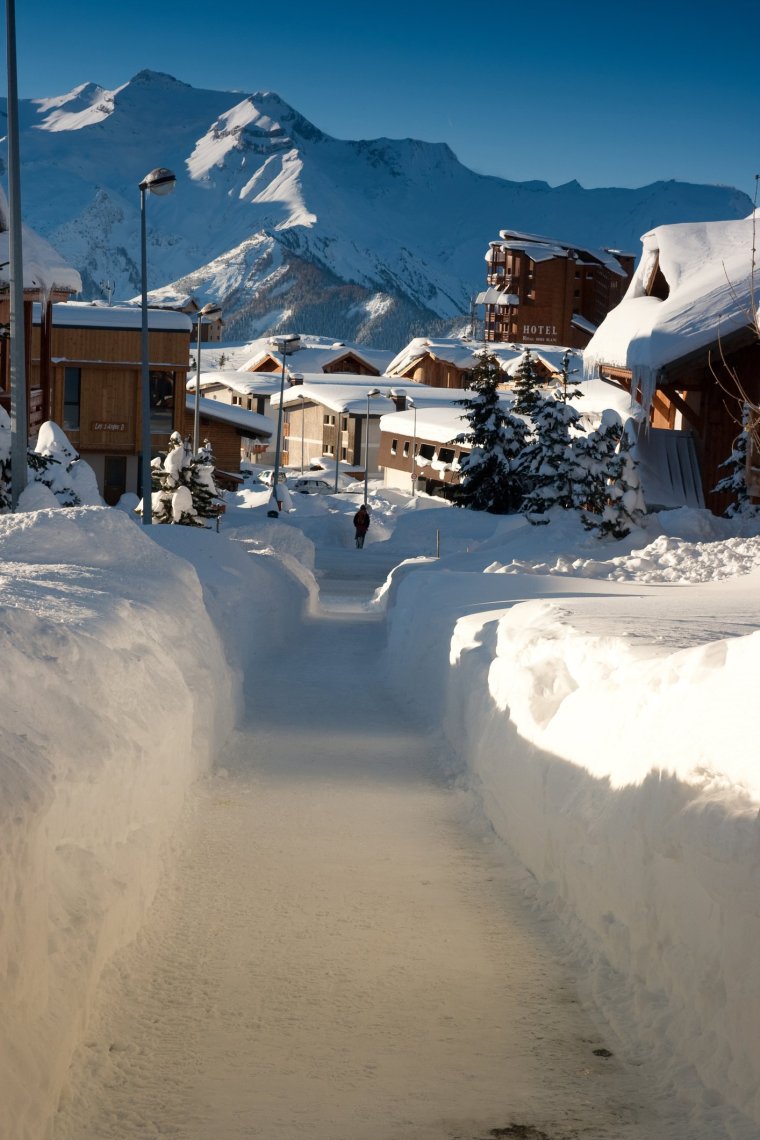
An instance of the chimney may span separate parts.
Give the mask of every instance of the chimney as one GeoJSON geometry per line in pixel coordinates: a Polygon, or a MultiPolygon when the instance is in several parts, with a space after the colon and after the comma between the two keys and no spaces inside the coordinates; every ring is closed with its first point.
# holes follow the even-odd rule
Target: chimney
{"type": "Polygon", "coordinates": [[[396,411],[402,411],[406,410],[407,398],[405,389],[392,388],[388,394],[394,403],[396,411]]]}

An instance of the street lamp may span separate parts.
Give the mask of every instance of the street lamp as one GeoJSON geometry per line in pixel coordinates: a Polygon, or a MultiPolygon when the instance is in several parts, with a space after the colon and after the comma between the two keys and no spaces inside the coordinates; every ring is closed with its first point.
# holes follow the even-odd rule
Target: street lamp
{"type": "Polygon", "coordinates": [[[368,498],[368,479],[369,457],[369,434],[370,412],[370,402],[371,398],[382,395],[380,389],[376,388],[370,388],[367,392],[367,399],[365,443],[365,466],[364,489],[364,496],[363,501],[366,508],[368,498]]]}
{"type": "Polygon", "coordinates": [[[220,316],[222,311],[220,307],[211,301],[201,308],[198,313],[197,336],[197,352],[193,433],[193,454],[197,455],[199,447],[200,395],[201,361],[202,321],[204,317],[215,319],[220,316]]]}
{"type": "MultiPolygon", "coordinates": [[[[275,463],[273,477],[273,486],[274,502],[277,503],[277,493],[279,489],[280,464],[283,417],[283,402],[286,368],[286,358],[300,347],[300,336],[296,334],[288,334],[283,336],[270,338],[269,344],[282,355],[282,367],[276,440],[275,463]]],[[[269,517],[279,517],[279,509],[272,505],[268,513],[269,517]]]]}
{"type": "Polygon", "coordinates": [[[151,439],[150,410],[148,315],[147,298],[147,240],[146,217],[146,191],[159,196],[165,196],[172,192],[176,183],[176,177],[173,172],[165,168],[157,168],[148,173],[139,185],[141,197],[141,349],[142,365],[141,374],[142,460],[141,464],[143,501],[142,520],[143,525],[152,525],[151,439]]]}
{"type": "Polygon", "coordinates": [[[412,472],[411,478],[412,482],[412,497],[416,496],[416,456],[417,434],[417,406],[413,398],[407,398],[407,407],[413,408],[413,437],[411,458],[412,462],[411,468],[412,472]]]}

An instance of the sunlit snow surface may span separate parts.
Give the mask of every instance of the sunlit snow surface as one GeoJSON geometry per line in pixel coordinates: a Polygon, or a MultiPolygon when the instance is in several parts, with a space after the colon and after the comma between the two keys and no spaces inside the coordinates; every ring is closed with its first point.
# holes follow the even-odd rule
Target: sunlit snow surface
{"type": "MultiPolygon", "coordinates": [[[[536,899],[562,916],[594,1001],[629,1059],[655,1060],[664,1086],[683,1094],[693,1140],[752,1140],[760,1126],[757,838],[760,767],[754,712],[760,667],[759,534],[693,510],[661,514],[621,543],[601,543],[567,518],[534,529],[520,519],[475,514],[370,486],[372,524],[364,551],[354,549],[351,519],[362,495],[294,496],[294,512],[267,519],[268,492],[251,487],[230,498],[220,534],[177,527],[143,529],[124,513],[99,507],[42,511],[0,518],[3,594],[0,624],[6,680],[2,690],[0,980],[0,1132],[24,1140],[45,1135],[102,966],[134,933],[171,862],[170,839],[189,785],[207,768],[239,709],[239,673],[253,653],[276,655],[278,645],[298,637],[302,613],[318,604],[318,585],[349,621],[352,607],[388,622],[383,671],[399,703],[448,740],[440,749],[455,778],[479,790],[483,811],[534,877],[536,899]]],[[[312,667],[336,675],[329,653],[312,667]]]]}

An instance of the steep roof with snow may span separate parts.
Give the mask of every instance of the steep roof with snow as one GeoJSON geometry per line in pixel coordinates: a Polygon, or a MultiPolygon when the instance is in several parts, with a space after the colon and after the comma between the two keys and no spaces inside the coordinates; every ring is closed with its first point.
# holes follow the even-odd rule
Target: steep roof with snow
{"type": "Polygon", "coordinates": [[[383,415],[380,420],[380,429],[382,433],[412,437],[416,427],[416,436],[418,440],[425,440],[441,444],[454,443],[459,435],[467,431],[469,424],[462,408],[452,405],[444,406],[439,405],[426,407],[417,413],[416,424],[413,411],[409,410],[383,415]]]}
{"type": "MultiPolygon", "coordinates": [[[[268,417],[237,406],[233,406],[214,400],[201,397],[199,401],[199,412],[200,416],[219,422],[231,424],[237,427],[248,431],[255,436],[263,436],[269,438],[274,434],[275,426],[273,421],[268,417]]],[[[194,412],[195,402],[193,395],[187,395],[186,400],[186,407],[189,412],[194,412]]]]}
{"type": "Polygon", "coordinates": [[[759,281],[752,282],[752,252],[755,228],[760,219],[759,215],[733,221],[693,223],[657,227],[642,236],[643,256],[622,302],[608,314],[584,351],[584,365],[587,375],[593,375],[602,364],[630,370],[634,381],[641,384],[645,394],[653,392],[659,370],[674,361],[708,346],[750,324],[756,308],[759,281]],[[647,294],[656,276],[659,282],[657,293],[668,293],[664,297],[647,294]]]}
{"type": "Polygon", "coordinates": [[[600,263],[611,272],[621,276],[626,276],[626,272],[616,255],[616,251],[604,248],[594,249],[538,235],[503,229],[500,233],[500,241],[491,242],[486,257],[487,262],[492,260],[494,248],[523,253],[535,263],[559,257],[570,257],[579,262],[587,264],[600,263]]]}
{"type": "MultiPolygon", "coordinates": [[[[286,373],[297,374],[324,372],[325,368],[347,356],[352,355],[370,367],[377,369],[380,373],[384,372],[393,355],[390,351],[369,349],[362,345],[337,341],[330,338],[313,335],[302,335],[300,348],[286,358],[286,373]]],[[[281,359],[267,337],[251,343],[252,356],[243,364],[242,369],[247,370],[254,368],[269,356],[281,359]]]]}
{"type": "MultiPolygon", "coordinates": [[[[38,289],[44,295],[56,290],[72,293],[82,292],[82,282],[80,276],[49,243],[23,222],[21,235],[24,289],[33,290],[38,289]]],[[[8,288],[10,283],[10,243],[8,202],[2,187],[0,187],[0,290],[8,288]]]]}
{"type": "MultiPolygon", "coordinates": [[[[110,306],[101,302],[69,302],[56,303],[52,307],[52,318],[54,327],[88,327],[128,329],[140,329],[142,320],[141,308],[131,306],[110,306]]],[[[183,313],[148,308],[148,327],[153,330],[174,331],[190,331],[193,326],[189,317],[183,313]]],[[[33,322],[39,325],[41,318],[41,305],[35,304],[33,308],[33,322]]]]}

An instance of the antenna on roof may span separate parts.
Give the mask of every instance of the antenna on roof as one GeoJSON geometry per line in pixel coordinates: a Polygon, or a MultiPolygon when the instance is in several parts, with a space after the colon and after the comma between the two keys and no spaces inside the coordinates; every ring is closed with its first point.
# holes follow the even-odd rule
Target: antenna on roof
{"type": "Polygon", "coordinates": [[[111,307],[113,294],[115,286],[115,282],[108,280],[100,282],[100,287],[103,293],[105,294],[108,306],[111,307]]]}

